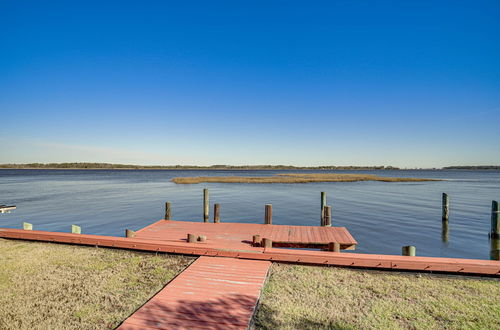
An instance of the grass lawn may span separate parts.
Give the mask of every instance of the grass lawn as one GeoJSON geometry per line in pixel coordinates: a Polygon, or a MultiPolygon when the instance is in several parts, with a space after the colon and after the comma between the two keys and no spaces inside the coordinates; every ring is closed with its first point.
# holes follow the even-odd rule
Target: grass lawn
{"type": "Polygon", "coordinates": [[[91,329],[114,328],[158,291],[189,264],[194,258],[179,256],[98,248],[0,239],[0,329],[91,329]]]}
{"type": "Polygon", "coordinates": [[[256,328],[271,329],[397,329],[442,329],[500,329],[500,281],[493,279],[456,277],[419,274],[356,270],[342,268],[289,265],[273,263],[271,274],[262,296],[260,306],[256,318],[256,328]]]}

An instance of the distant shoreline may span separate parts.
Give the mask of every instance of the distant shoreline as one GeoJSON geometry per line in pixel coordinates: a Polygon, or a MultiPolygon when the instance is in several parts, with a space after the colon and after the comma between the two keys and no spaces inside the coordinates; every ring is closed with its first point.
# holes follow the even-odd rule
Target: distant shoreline
{"type": "Polygon", "coordinates": [[[55,170],[209,170],[213,171],[236,170],[253,170],[257,171],[262,170],[325,170],[383,170],[400,170],[404,171],[419,170],[500,170],[500,166],[492,165],[468,166],[451,166],[440,168],[401,168],[390,166],[310,166],[272,165],[244,165],[240,166],[224,165],[201,166],[189,165],[156,166],[154,165],[130,165],[120,164],[98,163],[31,163],[27,164],[0,164],[0,169],[21,169],[32,170],[36,169],[55,170]]]}

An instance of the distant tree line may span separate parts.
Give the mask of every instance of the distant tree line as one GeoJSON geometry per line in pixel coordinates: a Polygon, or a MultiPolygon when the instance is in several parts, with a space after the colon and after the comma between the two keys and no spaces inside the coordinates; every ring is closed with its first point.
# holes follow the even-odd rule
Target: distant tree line
{"type": "Polygon", "coordinates": [[[453,166],[443,167],[443,169],[452,170],[500,170],[500,166],[494,165],[482,165],[478,166],[453,166]]]}
{"type": "Polygon", "coordinates": [[[104,163],[97,163],[77,162],[75,163],[39,163],[17,164],[0,164],[0,168],[19,169],[185,169],[226,170],[274,170],[295,169],[299,170],[303,169],[324,170],[396,170],[400,168],[389,166],[328,166],[302,167],[286,165],[242,165],[238,166],[228,165],[215,165],[207,166],[185,165],[173,165],[165,166],[147,165],[149,166],[141,165],[118,164],[104,163]]]}

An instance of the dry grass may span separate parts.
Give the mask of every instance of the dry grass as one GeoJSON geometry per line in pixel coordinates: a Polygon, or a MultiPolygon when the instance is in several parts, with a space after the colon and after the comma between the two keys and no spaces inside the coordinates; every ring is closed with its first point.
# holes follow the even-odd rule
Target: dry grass
{"type": "Polygon", "coordinates": [[[170,280],[190,263],[193,258],[108,249],[18,241],[0,239],[0,329],[93,329],[114,328],[158,291],[170,280]]]}
{"type": "Polygon", "coordinates": [[[415,178],[383,177],[384,176],[361,174],[348,174],[326,173],[293,173],[289,174],[279,174],[274,176],[258,177],[227,176],[219,177],[215,176],[201,177],[177,177],[172,179],[172,181],[178,184],[193,184],[206,182],[209,183],[300,183],[323,182],[345,182],[368,181],[397,182],[410,182],[433,181],[440,181],[435,179],[415,178]]]}
{"type": "Polygon", "coordinates": [[[377,271],[365,271],[339,268],[273,264],[270,278],[261,299],[261,304],[256,317],[256,328],[269,329],[449,329],[500,329],[500,281],[493,279],[484,280],[476,278],[452,277],[412,274],[401,274],[377,271]]]}

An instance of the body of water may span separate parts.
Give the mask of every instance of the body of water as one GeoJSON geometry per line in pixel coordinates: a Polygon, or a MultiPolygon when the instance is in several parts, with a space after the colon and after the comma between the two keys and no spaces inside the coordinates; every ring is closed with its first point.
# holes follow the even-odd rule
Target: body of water
{"type": "Polygon", "coordinates": [[[417,255],[488,259],[490,251],[489,232],[492,200],[500,200],[500,171],[417,170],[399,171],[334,171],[348,173],[366,173],[387,176],[437,178],[445,181],[396,183],[370,182],[286,184],[258,184],[216,183],[181,185],[170,182],[174,176],[219,176],[224,175],[259,176],[290,172],[312,172],[308,171],[249,171],[157,170],[14,170],[0,169],[0,204],[15,204],[19,208],[10,214],[0,214],[0,227],[21,228],[23,221],[32,223],[37,230],[69,232],[71,224],[81,225],[82,233],[123,236],[125,229],[139,229],[163,217],[165,200],[172,202],[172,216],[174,220],[202,221],[202,190],[207,187],[210,191],[211,214],[215,203],[221,203],[221,221],[255,223],[263,223],[265,204],[273,204],[273,224],[320,225],[320,191],[327,191],[328,205],[332,206],[333,226],[346,226],[359,243],[357,251],[365,253],[400,254],[402,245],[416,245],[417,255]],[[442,239],[441,218],[441,195],[445,191],[450,197],[449,233],[447,243],[442,239]]]}

